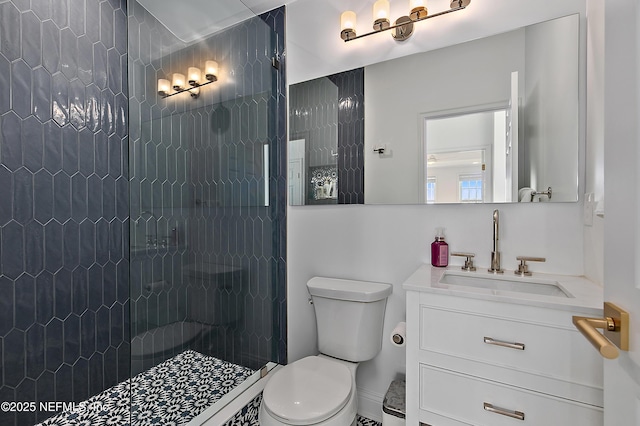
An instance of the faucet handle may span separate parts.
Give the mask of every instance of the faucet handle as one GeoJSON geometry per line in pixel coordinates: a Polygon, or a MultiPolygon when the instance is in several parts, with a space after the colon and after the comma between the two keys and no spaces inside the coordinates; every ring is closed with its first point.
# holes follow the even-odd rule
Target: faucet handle
{"type": "Polygon", "coordinates": [[[527,261],[544,262],[546,261],[546,258],[540,257],[518,256],[516,258],[520,263],[517,270],[514,271],[514,274],[521,276],[531,276],[532,274],[528,269],[527,261]]]}
{"type": "Polygon", "coordinates": [[[453,256],[466,257],[465,264],[464,262],[464,266],[461,267],[462,270],[469,271],[475,271],[476,269],[473,262],[473,258],[475,257],[475,253],[457,252],[452,252],[451,255],[453,256]]]}

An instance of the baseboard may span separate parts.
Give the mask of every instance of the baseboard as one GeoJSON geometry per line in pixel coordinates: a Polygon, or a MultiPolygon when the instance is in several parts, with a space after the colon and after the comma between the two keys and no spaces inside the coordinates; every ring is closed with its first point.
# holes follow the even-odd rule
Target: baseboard
{"type": "Polygon", "coordinates": [[[382,422],[382,407],[384,395],[369,391],[365,389],[359,388],[357,389],[358,395],[358,413],[359,415],[378,422],[382,422]]]}

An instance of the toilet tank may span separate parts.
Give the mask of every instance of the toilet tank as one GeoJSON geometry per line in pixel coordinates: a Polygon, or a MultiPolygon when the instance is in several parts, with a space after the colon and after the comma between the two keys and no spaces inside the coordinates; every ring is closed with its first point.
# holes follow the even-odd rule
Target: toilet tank
{"type": "Polygon", "coordinates": [[[308,281],[307,286],[312,298],[317,322],[318,344],[320,353],[351,362],[359,362],[373,359],[381,349],[384,317],[387,298],[392,292],[392,285],[384,283],[358,281],[318,277],[314,277],[308,281]]]}

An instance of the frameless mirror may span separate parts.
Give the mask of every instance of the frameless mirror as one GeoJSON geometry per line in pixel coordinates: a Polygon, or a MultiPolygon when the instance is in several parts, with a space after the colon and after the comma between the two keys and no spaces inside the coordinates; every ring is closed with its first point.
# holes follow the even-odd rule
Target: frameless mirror
{"type": "Polygon", "coordinates": [[[572,15],[465,43],[375,64],[359,69],[290,86],[289,190],[291,205],[364,203],[376,204],[547,202],[575,202],[578,198],[579,98],[579,15],[572,15]]]}

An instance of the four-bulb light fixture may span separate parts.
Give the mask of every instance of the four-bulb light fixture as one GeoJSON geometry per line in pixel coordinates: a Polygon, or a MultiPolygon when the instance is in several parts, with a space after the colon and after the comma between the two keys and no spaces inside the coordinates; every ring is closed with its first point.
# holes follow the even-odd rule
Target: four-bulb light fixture
{"type": "Polygon", "coordinates": [[[377,0],[373,6],[373,31],[362,35],[357,35],[355,30],[356,22],[356,14],[352,11],[346,11],[341,14],[341,38],[346,42],[388,30],[393,30],[392,37],[398,41],[403,41],[407,39],[412,35],[414,23],[464,9],[470,4],[471,0],[451,0],[450,5],[450,9],[429,15],[426,5],[426,0],[410,0],[410,12],[409,16],[400,16],[392,26],[389,19],[390,11],[390,7],[389,0],[377,0]]]}
{"type": "Polygon", "coordinates": [[[205,66],[204,73],[206,82],[202,80],[202,71],[196,67],[189,67],[186,75],[179,73],[174,73],[171,82],[166,79],[158,79],[158,94],[164,98],[176,95],[188,91],[192,98],[198,98],[200,91],[200,87],[210,84],[218,80],[218,62],[211,60],[205,62],[205,66]]]}

